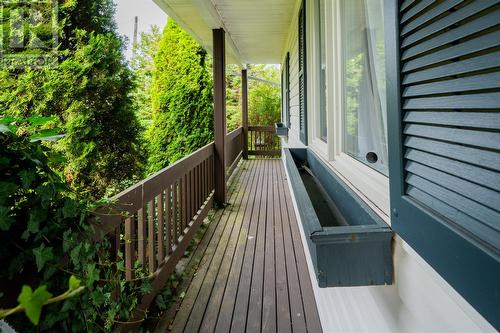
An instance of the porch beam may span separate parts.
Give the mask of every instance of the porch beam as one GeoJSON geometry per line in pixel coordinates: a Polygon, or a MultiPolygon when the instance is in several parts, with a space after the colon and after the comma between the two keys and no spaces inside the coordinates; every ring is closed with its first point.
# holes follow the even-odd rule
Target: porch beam
{"type": "Polygon", "coordinates": [[[223,206],[226,202],[226,196],[227,192],[226,181],[225,150],[226,126],[226,94],[225,71],[226,64],[225,53],[225,34],[223,28],[213,29],[213,69],[214,91],[214,128],[215,150],[214,166],[215,190],[215,203],[223,206]]]}
{"type": "Polygon", "coordinates": [[[247,69],[243,69],[241,72],[242,86],[241,85],[242,93],[242,116],[243,138],[243,157],[246,161],[248,158],[248,84],[247,69]]]}

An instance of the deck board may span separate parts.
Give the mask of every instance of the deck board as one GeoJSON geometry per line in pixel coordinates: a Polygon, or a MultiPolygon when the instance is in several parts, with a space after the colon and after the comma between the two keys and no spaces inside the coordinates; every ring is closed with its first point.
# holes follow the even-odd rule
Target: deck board
{"type": "Polygon", "coordinates": [[[203,239],[201,243],[205,248],[197,249],[197,253],[202,254],[199,264],[176,314],[170,325],[162,325],[162,329],[156,332],[309,332],[321,332],[321,327],[307,267],[305,256],[293,208],[282,162],[275,159],[256,159],[241,162],[230,185],[229,206],[216,212],[212,223],[215,227],[208,240],[203,239]]]}

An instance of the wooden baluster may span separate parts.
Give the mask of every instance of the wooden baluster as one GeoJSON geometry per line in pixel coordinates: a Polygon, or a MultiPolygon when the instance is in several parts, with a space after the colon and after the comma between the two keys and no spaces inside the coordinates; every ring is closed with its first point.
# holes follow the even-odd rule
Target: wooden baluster
{"type": "Polygon", "coordinates": [[[205,159],[203,162],[202,160],[202,205],[205,200],[206,196],[206,163],[205,159]]]}
{"type": "Polygon", "coordinates": [[[137,214],[138,216],[138,259],[141,264],[145,269],[146,267],[146,230],[145,211],[145,207],[142,207],[144,208],[139,209],[137,214]]]}
{"type": "Polygon", "coordinates": [[[184,176],[180,178],[179,189],[180,193],[179,206],[180,211],[179,214],[180,218],[179,222],[180,230],[180,234],[182,235],[184,234],[185,226],[185,208],[186,204],[185,197],[185,180],[184,176]]]}
{"type": "Polygon", "coordinates": [[[168,256],[171,252],[172,248],[172,214],[171,216],[172,208],[171,210],[172,205],[171,198],[172,190],[172,186],[168,185],[165,192],[166,197],[165,198],[165,202],[166,210],[165,208],[166,226],[166,253],[168,256]]]}
{"type": "Polygon", "coordinates": [[[189,180],[190,178],[189,185],[189,211],[190,221],[193,219],[194,215],[194,190],[194,183],[195,185],[194,177],[194,173],[192,168],[189,172],[189,180]]]}
{"type": "Polygon", "coordinates": [[[165,257],[165,242],[164,238],[165,238],[164,209],[164,205],[163,192],[158,195],[156,199],[157,201],[158,223],[158,254],[157,261],[158,259],[158,264],[160,264],[164,261],[165,257]]]}
{"type": "Polygon", "coordinates": [[[172,209],[173,213],[172,216],[172,220],[173,238],[172,245],[176,245],[178,242],[178,190],[178,182],[176,179],[173,185],[173,192],[172,209]]]}
{"type": "Polygon", "coordinates": [[[152,273],[156,270],[156,261],[157,257],[155,240],[156,236],[155,223],[155,210],[154,199],[148,202],[148,243],[147,241],[148,247],[149,271],[152,273]]]}
{"type": "Polygon", "coordinates": [[[191,179],[190,175],[191,173],[188,169],[188,171],[186,174],[186,225],[189,225],[189,223],[191,220],[191,199],[190,201],[191,195],[191,179]]]}
{"type": "Polygon", "coordinates": [[[195,205],[196,209],[195,210],[195,215],[199,208],[200,207],[199,200],[199,194],[200,188],[199,184],[200,182],[199,169],[199,165],[196,165],[195,170],[195,205]]]}
{"type": "Polygon", "coordinates": [[[125,261],[125,274],[126,280],[130,281],[130,280],[134,279],[134,272],[135,250],[136,237],[135,232],[135,222],[133,217],[125,219],[125,255],[124,253],[125,261]]]}
{"type": "Polygon", "coordinates": [[[184,204],[183,207],[183,218],[184,228],[187,228],[189,220],[188,206],[188,176],[187,172],[184,176],[183,187],[183,194],[184,192],[183,199],[184,204]]]}

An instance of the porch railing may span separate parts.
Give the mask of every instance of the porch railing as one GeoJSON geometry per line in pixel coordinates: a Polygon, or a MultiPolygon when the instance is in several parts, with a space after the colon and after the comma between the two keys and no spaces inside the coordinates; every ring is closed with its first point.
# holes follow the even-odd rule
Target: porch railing
{"type": "Polygon", "coordinates": [[[225,145],[226,152],[226,160],[227,176],[229,177],[232,173],[242,157],[244,140],[243,135],[244,135],[242,126],[226,135],[226,147],[225,145]]]}
{"type": "Polygon", "coordinates": [[[248,154],[251,155],[261,157],[276,157],[281,156],[281,146],[279,137],[276,135],[274,126],[248,126],[248,154]]]}
{"type": "MultiPolygon", "coordinates": [[[[100,209],[96,214],[99,219],[98,229],[101,238],[105,236],[111,238],[114,246],[113,252],[121,251],[124,255],[125,267],[125,281],[134,280],[135,262],[139,262],[143,269],[152,273],[152,292],[144,296],[136,312],[135,321],[140,320],[158,292],[164,288],[168,278],[175,269],[192,239],[213,205],[214,185],[214,144],[211,143],[151,176],[130,188],[111,198],[112,203],[100,209]]],[[[126,330],[134,328],[127,324],[126,330]]]]}
{"type": "MultiPolygon", "coordinates": [[[[133,324],[125,325],[125,331],[136,328],[159,291],[163,289],[166,283],[209,211],[213,206],[215,181],[214,176],[214,143],[211,143],[113,197],[110,204],[99,209],[95,214],[99,221],[96,228],[96,241],[106,237],[112,240],[114,254],[120,252],[124,254],[125,268],[124,279],[130,281],[135,279],[135,263],[139,262],[140,266],[152,275],[152,292],[144,296],[137,309],[133,324]]],[[[262,157],[280,156],[280,143],[272,126],[249,126],[248,131],[248,154],[262,157]]],[[[242,156],[244,145],[244,132],[241,127],[226,135],[226,158],[227,178],[231,175],[242,156]]]]}

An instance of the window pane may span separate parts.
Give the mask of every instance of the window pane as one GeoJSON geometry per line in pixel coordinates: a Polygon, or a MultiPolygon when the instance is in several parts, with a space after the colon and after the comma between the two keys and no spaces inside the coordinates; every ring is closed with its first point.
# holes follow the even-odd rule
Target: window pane
{"type": "Polygon", "coordinates": [[[325,35],[325,0],[317,0],[318,6],[318,16],[319,27],[318,31],[319,47],[319,58],[320,70],[319,77],[320,83],[319,88],[320,86],[319,99],[320,97],[319,106],[319,116],[317,120],[317,136],[326,143],[327,141],[327,129],[326,106],[326,58],[325,35]]]}
{"type": "Polygon", "coordinates": [[[343,122],[344,152],[377,170],[387,175],[388,171],[387,149],[385,65],[383,14],[382,0],[342,0],[342,23],[343,35],[342,39],[343,57],[343,78],[344,95],[343,122]]]}

